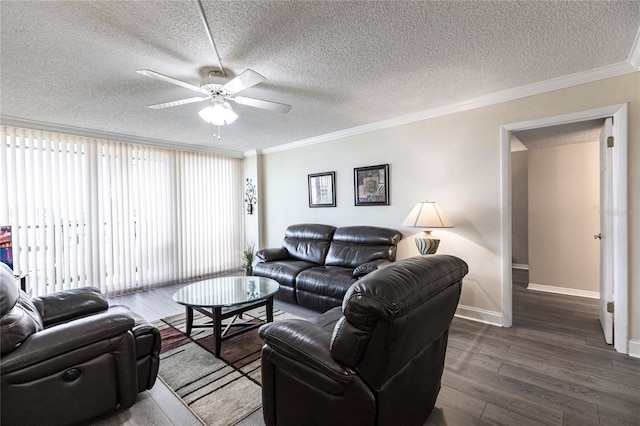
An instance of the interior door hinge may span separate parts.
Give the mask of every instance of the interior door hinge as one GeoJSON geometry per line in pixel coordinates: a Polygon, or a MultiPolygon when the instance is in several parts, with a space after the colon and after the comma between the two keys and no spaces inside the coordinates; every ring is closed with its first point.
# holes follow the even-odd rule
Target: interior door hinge
{"type": "Polygon", "coordinates": [[[614,313],[614,302],[610,301],[612,302],[607,302],[607,304],[606,308],[608,313],[614,313]]]}
{"type": "Polygon", "coordinates": [[[607,139],[607,147],[610,148],[614,147],[614,137],[612,136],[608,136],[607,139]]]}

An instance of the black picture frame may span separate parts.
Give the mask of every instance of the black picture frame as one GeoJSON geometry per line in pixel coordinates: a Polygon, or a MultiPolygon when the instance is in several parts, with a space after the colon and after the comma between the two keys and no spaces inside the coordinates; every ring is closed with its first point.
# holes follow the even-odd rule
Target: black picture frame
{"type": "Polygon", "coordinates": [[[335,173],[335,171],[318,173],[308,175],[308,186],[309,206],[310,208],[323,207],[336,207],[335,173]]]}
{"type": "Polygon", "coordinates": [[[354,190],[355,206],[364,206],[389,205],[389,188],[390,184],[389,175],[389,164],[383,164],[374,166],[354,168],[354,190]]]}

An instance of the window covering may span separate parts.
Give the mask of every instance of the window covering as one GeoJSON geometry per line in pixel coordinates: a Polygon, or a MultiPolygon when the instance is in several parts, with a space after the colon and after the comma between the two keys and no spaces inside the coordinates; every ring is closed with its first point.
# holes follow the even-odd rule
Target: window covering
{"type": "Polygon", "coordinates": [[[0,226],[8,225],[12,227],[14,272],[27,275],[32,296],[90,285],[98,287],[106,295],[111,296],[211,275],[242,267],[239,252],[243,239],[242,160],[223,156],[178,151],[85,137],[0,126],[0,226]]]}

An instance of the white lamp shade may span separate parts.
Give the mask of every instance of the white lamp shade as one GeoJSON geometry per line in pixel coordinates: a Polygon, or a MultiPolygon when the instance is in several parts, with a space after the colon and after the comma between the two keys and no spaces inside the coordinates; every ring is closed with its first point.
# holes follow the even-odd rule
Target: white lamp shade
{"type": "Polygon", "coordinates": [[[416,204],[416,205],[401,225],[406,226],[424,228],[449,228],[454,226],[445,215],[436,202],[426,201],[416,204]]]}
{"type": "Polygon", "coordinates": [[[208,106],[200,111],[199,114],[204,120],[212,124],[220,126],[226,124],[230,124],[236,120],[238,116],[227,102],[215,102],[212,106],[208,106]]]}

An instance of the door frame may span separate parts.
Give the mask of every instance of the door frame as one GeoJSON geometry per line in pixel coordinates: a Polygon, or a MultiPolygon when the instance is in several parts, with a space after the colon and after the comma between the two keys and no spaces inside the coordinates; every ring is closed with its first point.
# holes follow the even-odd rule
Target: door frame
{"type": "Polygon", "coordinates": [[[593,109],[503,125],[500,129],[501,157],[501,204],[502,296],[503,313],[502,318],[502,326],[511,328],[513,319],[512,310],[513,306],[512,291],[512,218],[511,175],[511,132],[602,118],[613,117],[615,148],[613,152],[614,159],[613,182],[613,211],[600,213],[613,215],[613,251],[612,266],[614,278],[613,287],[615,301],[614,318],[614,347],[616,351],[627,354],[629,341],[628,328],[629,315],[628,302],[629,293],[628,284],[628,235],[627,146],[628,109],[626,103],[593,109]]]}
{"type": "MultiPolygon", "coordinates": [[[[613,239],[613,215],[600,214],[599,220],[600,224],[599,235],[604,235],[599,241],[600,280],[599,285],[600,295],[599,300],[600,304],[599,317],[606,344],[613,344],[614,320],[612,313],[607,312],[607,302],[613,301],[614,290],[613,285],[613,256],[614,252],[613,239]]],[[[608,116],[604,121],[598,140],[599,163],[600,211],[613,211],[614,199],[612,190],[614,169],[613,156],[613,151],[606,146],[608,137],[613,135],[613,118],[608,116]]]]}

